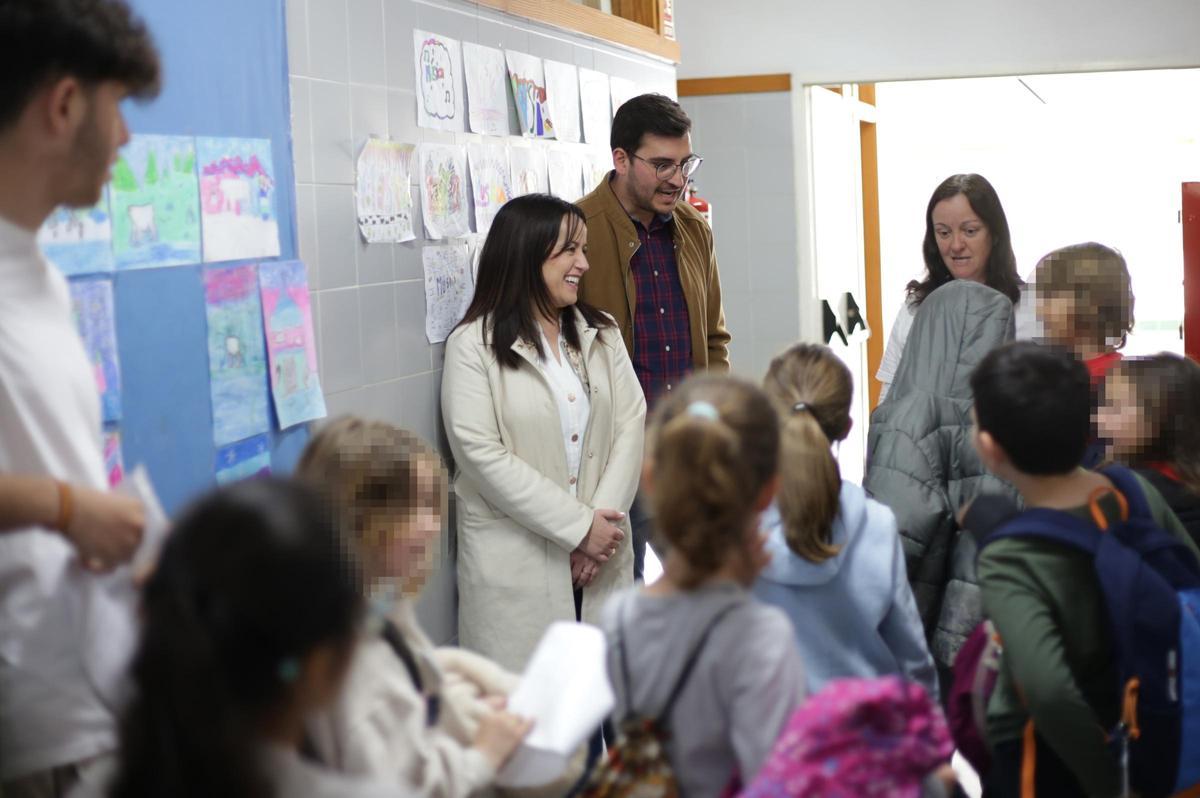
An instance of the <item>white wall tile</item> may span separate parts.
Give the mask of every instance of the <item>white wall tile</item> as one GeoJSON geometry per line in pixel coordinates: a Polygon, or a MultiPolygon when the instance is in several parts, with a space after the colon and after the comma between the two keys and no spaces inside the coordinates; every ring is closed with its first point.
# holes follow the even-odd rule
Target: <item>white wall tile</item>
{"type": "Polygon", "coordinates": [[[421,132],[416,120],[416,101],[415,94],[410,90],[389,90],[387,94],[387,106],[388,126],[390,135],[393,140],[410,143],[417,143],[421,140],[420,136],[421,132]]]}
{"type": "Polygon", "coordinates": [[[312,126],[311,81],[301,77],[294,77],[289,80],[292,121],[292,133],[295,177],[298,183],[314,182],[314,172],[312,126]]]}
{"type": "Polygon", "coordinates": [[[309,48],[309,63],[311,75],[316,78],[345,82],[349,77],[348,34],[348,18],[346,0],[308,0],[309,48]]]}
{"type": "Polygon", "coordinates": [[[319,281],[318,286],[322,289],[344,288],[357,284],[356,258],[355,251],[358,233],[354,213],[352,190],[350,186],[331,186],[319,185],[314,188],[317,223],[317,254],[319,281]]]}
{"type": "Polygon", "coordinates": [[[388,243],[375,243],[369,244],[360,236],[356,236],[356,253],[358,273],[358,281],[360,285],[366,285],[394,282],[394,244],[388,243]]]}
{"type": "Polygon", "coordinates": [[[403,390],[403,383],[397,379],[363,387],[363,413],[367,418],[384,421],[397,426],[403,427],[402,414],[403,390]]]}
{"type": "Polygon", "coordinates": [[[431,356],[425,333],[425,299],[423,282],[412,281],[394,284],[393,289],[396,312],[399,373],[404,376],[411,376],[431,370],[431,356]]]}
{"type": "Polygon", "coordinates": [[[441,434],[440,392],[441,372],[437,371],[418,375],[401,380],[403,386],[402,415],[404,426],[437,447],[440,452],[444,448],[440,442],[441,434]]]}
{"type": "Polygon", "coordinates": [[[388,91],[381,87],[371,86],[351,85],[351,128],[355,160],[369,136],[387,139],[389,134],[388,91]]]}
{"type": "Polygon", "coordinates": [[[314,187],[310,185],[298,185],[296,196],[297,222],[299,245],[299,257],[307,266],[310,287],[315,288],[320,285],[318,272],[319,266],[317,240],[317,218],[314,187]]]}
{"type": "Polygon", "coordinates": [[[361,317],[362,355],[365,382],[372,383],[395,379],[400,376],[396,305],[394,299],[393,284],[384,284],[358,288],[361,317]]]}
{"type": "Polygon", "coordinates": [[[398,244],[394,248],[395,270],[395,281],[423,280],[422,248],[424,244],[423,239],[423,217],[420,209],[416,186],[413,188],[414,205],[413,210],[413,225],[418,237],[415,241],[398,244]]]}
{"type": "Polygon", "coordinates": [[[364,392],[362,388],[330,394],[327,388],[325,395],[328,419],[334,419],[343,415],[364,415],[364,392]]]}
{"type": "Polygon", "coordinates": [[[287,0],[285,10],[289,73],[293,75],[308,75],[310,70],[309,59],[307,4],[305,0],[287,0]]]}
{"type": "Polygon", "coordinates": [[[387,81],[386,56],[384,31],[383,0],[348,0],[349,34],[349,79],[352,83],[384,85],[387,81]]]}
{"type": "Polygon", "coordinates": [[[352,184],[354,180],[354,157],[356,153],[353,143],[351,130],[350,89],[348,84],[316,80],[311,83],[314,174],[314,182],[321,183],[352,184]]]}
{"type": "Polygon", "coordinates": [[[324,390],[329,394],[359,388],[363,385],[362,352],[361,346],[359,293],[356,288],[323,292],[320,306],[322,321],[322,350],[324,390]]]}
{"type": "Polygon", "coordinates": [[[413,38],[413,31],[416,27],[416,5],[410,0],[385,0],[383,12],[384,16],[383,27],[385,37],[386,59],[386,78],[388,87],[392,89],[405,89],[412,92],[415,85],[415,62],[413,38]]]}

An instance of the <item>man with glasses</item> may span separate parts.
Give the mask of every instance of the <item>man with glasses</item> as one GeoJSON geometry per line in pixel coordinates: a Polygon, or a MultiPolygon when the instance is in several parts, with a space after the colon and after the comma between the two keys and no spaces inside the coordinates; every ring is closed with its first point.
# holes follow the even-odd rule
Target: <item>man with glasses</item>
{"type": "MultiPolygon", "coordinates": [[[[614,169],[600,185],[578,203],[587,216],[589,270],[581,282],[579,299],[612,314],[619,326],[651,412],[659,398],[666,395],[692,371],[729,371],[728,347],[730,336],[725,326],[718,271],[711,230],[698,211],[682,200],[689,179],[703,160],[691,150],[691,121],[678,103],[660,94],[645,94],[628,100],[617,110],[610,130],[614,169]]],[[[640,496],[630,511],[635,559],[635,578],[642,579],[646,541],[650,534],[646,503],[640,496]]]]}

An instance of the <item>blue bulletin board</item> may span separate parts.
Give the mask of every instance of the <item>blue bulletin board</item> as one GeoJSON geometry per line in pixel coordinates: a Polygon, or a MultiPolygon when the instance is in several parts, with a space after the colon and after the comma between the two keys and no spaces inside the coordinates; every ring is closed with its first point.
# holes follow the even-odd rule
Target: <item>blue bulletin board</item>
{"type": "MultiPolygon", "coordinates": [[[[131,133],[270,139],[275,177],[281,260],[297,258],[295,201],[284,9],[284,0],[206,0],[197,3],[178,0],[129,0],[132,7],[147,22],[161,54],[164,71],[162,95],[150,104],[129,103],[125,110],[131,133]]],[[[125,465],[145,464],[167,511],[172,514],[200,492],[214,485],[214,446],[205,306],[201,263],[115,273],[115,317],[122,386],[123,415],[120,424],[125,465]]],[[[302,424],[280,433],[272,408],[270,444],[273,471],[290,472],[308,438],[307,427],[302,424]]]]}

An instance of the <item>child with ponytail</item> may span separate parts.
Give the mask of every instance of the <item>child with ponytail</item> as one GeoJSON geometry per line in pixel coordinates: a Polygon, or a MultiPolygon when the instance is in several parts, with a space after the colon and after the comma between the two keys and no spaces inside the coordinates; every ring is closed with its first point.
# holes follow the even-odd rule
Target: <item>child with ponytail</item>
{"type": "Polygon", "coordinates": [[[730,377],[695,376],[661,400],[649,434],[642,488],[650,495],[659,533],[669,545],[662,578],[652,585],[616,595],[605,608],[604,625],[610,641],[609,671],[617,696],[616,719],[655,718],[668,732],[664,749],[682,794],[694,798],[718,797],[737,776],[746,783],[757,774],[788,718],[805,697],[803,667],[786,615],[755,601],[748,591],[765,562],[757,519],[776,491],[779,435],[777,418],[761,389],[730,377]]]}
{"type": "Polygon", "coordinates": [[[754,586],[755,596],[786,611],[792,622],[799,650],[807,670],[809,691],[817,692],[831,679],[899,674],[924,686],[935,700],[939,694],[936,673],[906,574],[904,555],[893,514],[887,507],[867,497],[861,487],[842,480],[830,445],[844,439],[850,431],[853,384],[849,370],[827,346],[799,343],[771,361],[764,388],[781,420],[780,487],[775,503],[762,515],[771,560],[754,586]]]}

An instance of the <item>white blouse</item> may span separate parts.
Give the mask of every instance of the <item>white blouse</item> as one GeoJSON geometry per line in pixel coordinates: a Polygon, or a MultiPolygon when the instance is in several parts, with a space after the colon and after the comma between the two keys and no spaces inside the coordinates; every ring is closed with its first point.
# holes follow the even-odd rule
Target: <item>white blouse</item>
{"type": "Polygon", "coordinates": [[[561,431],[563,438],[567,461],[569,489],[572,496],[576,496],[583,449],[583,441],[590,414],[590,403],[588,392],[579,376],[569,362],[566,343],[560,333],[559,340],[559,358],[555,359],[551,348],[543,332],[539,331],[544,354],[540,359],[541,369],[551,387],[559,412],[561,431]]]}

